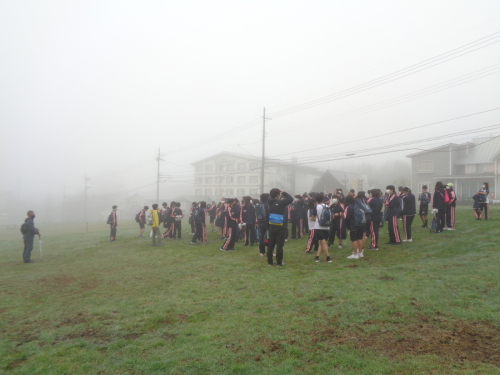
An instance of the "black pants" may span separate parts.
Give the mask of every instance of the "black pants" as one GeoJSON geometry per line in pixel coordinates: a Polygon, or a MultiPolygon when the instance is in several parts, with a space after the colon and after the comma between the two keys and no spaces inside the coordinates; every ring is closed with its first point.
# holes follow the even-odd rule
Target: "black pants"
{"type": "Polygon", "coordinates": [[[297,239],[295,238],[301,239],[302,237],[302,219],[298,218],[294,219],[292,219],[292,239],[297,239]]]}
{"type": "Polygon", "coordinates": [[[182,223],[181,221],[175,221],[174,224],[173,238],[177,238],[181,239],[182,223]]]}
{"type": "Polygon", "coordinates": [[[247,224],[245,227],[245,245],[249,245],[249,241],[252,246],[256,241],[255,228],[255,224],[247,224]]]}
{"type": "Polygon", "coordinates": [[[412,239],[412,233],[411,229],[412,223],[414,219],[414,215],[403,215],[403,219],[402,217],[403,223],[403,227],[406,239],[412,239]]]}
{"type": "Polygon", "coordinates": [[[281,264],[283,259],[283,249],[285,241],[286,235],[285,228],[281,226],[273,225],[269,225],[269,245],[267,251],[268,264],[273,264],[273,254],[275,246],[276,248],[276,254],[277,264],[281,264]]]}
{"type": "Polygon", "coordinates": [[[259,252],[262,254],[266,254],[266,244],[265,242],[267,239],[266,233],[268,229],[268,227],[267,223],[259,223],[258,225],[259,239],[259,252]]]}
{"type": "Polygon", "coordinates": [[[389,243],[396,244],[402,243],[401,242],[397,221],[398,217],[396,216],[392,216],[394,217],[389,217],[387,220],[388,224],[389,238],[389,243]]]}
{"type": "Polygon", "coordinates": [[[285,230],[285,239],[288,239],[289,235],[289,233],[288,220],[284,220],[283,227],[285,230]]]}
{"type": "Polygon", "coordinates": [[[445,214],[446,210],[444,209],[439,209],[437,215],[436,213],[436,217],[437,223],[436,232],[443,232],[444,224],[445,226],[445,214]]]}
{"type": "Polygon", "coordinates": [[[227,238],[224,242],[221,248],[225,250],[234,250],[234,247],[237,239],[238,233],[238,227],[236,226],[228,226],[226,236],[227,234],[227,238]]]}
{"type": "Polygon", "coordinates": [[[319,247],[319,241],[316,239],[314,234],[315,230],[313,229],[312,228],[309,232],[309,237],[306,246],[306,251],[308,252],[312,252],[314,247],[314,252],[317,252],[319,247]]]}
{"type": "Polygon", "coordinates": [[[380,221],[378,220],[371,220],[369,226],[369,230],[371,238],[371,242],[370,245],[372,249],[378,248],[379,231],[380,227],[380,221]]]}
{"type": "Polygon", "coordinates": [[[333,245],[335,240],[335,236],[337,232],[338,224],[338,220],[335,219],[331,221],[331,223],[329,233],[328,242],[328,246],[329,246],[333,245]]]}
{"type": "Polygon", "coordinates": [[[116,235],[117,231],[116,225],[110,224],[110,240],[114,240],[116,239],[116,235]]]}
{"type": "Polygon", "coordinates": [[[196,223],[195,226],[195,231],[193,236],[191,242],[195,243],[198,240],[203,243],[207,242],[206,241],[206,231],[205,224],[201,223],[196,223]]]}
{"type": "Polygon", "coordinates": [[[196,229],[195,221],[192,217],[190,220],[191,229],[191,233],[195,233],[196,229]]]}
{"type": "Polygon", "coordinates": [[[23,260],[25,263],[30,261],[31,259],[31,253],[33,249],[34,237],[33,235],[24,235],[23,237],[24,243],[23,260]]]}

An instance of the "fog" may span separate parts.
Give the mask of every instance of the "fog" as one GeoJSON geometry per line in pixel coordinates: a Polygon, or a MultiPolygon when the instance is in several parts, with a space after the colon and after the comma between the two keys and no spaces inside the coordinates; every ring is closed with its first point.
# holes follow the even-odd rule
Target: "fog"
{"type": "Polygon", "coordinates": [[[500,61],[499,25],[500,2],[494,0],[476,1],[358,1],[354,2],[226,1],[134,1],[21,1],[1,2],[0,8],[0,211],[16,222],[30,209],[37,211],[38,220],[81,220],[86,181],[92,220],[99,220],[116,200],[138,193],[150,199],[156,198],[157,154],[161,149],[160,200],[171,200],[182,194],[193,194],[193,162],[225,150],[257,156],[261,153],[263,107],[270,119],[266,121],[266,157],[287,160],[296,156],[297,162],[323,169],[331,168],[361,172],[386,171],[387,175],[368,176],[380,184],[391,183],[409,167],[408,154],[450,142],[466,142],[475,136],[500,134],[499,127],[468,134],[460,133],[500,123],[499,110],[484,112],[499,107],[500,61]],[[443,55],[481,39],[484,43],[456,54],[443,55]],[[403,70],[437,56],[443,57],[417,69],[403,70]],[[434,140],[403,146],[405,142],[442,136],[434,140]],[[419,129],[395,132],[431,123],[437,124],[419,129]],[[484,113],[445,122],[441,122],[480,112],[484,113]],[[374,81],[400,71],[390,79],[374,81]]]}

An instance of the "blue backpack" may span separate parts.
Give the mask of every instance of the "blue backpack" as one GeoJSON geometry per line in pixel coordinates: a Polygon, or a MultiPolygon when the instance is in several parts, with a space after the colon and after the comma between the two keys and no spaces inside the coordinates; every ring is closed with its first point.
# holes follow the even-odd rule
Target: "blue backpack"
{"type": "Polygon", "coordinates": [[[355,205],[353,207],[354,211],[355,225],[356,227],[360,227],[366,224],[366,220],[365,213],[359,206],[355,205]]]}
{"type": "Polygon", "coordinates": [[[256,214],[258,221],[265,221],[267,220],[267,216],[266,211],[264,204],[257,204],[255,207],[256,214]]]}
{"type": "Polygon", "coordinates": [[[331,212],[329,208],[324,205],[322,205],[323,209],[319,218],[318,217],[318,222],[320,226],[330,226],[331,224],[331,212]]]}

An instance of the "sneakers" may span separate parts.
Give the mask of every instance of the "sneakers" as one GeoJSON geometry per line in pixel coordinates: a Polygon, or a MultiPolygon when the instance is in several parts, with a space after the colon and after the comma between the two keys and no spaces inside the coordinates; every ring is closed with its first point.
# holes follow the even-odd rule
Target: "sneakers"
{"type": "Polygon", "coordinates": [[[268,263],[268,266],[272,266],[276,265],[274,262],[272,263],[268,263]]]}
{"type": "Polygon", "coordinates": [[[191,240],[190,244],[195,245],[196,245],[196,242],[192,242],[191,240]]]}
{"type": "Polygon", "coordinates": [[[342,249],[342,245],[338,245],[338,249],[342,249]]]}
{"type": "Polygon", "coordinates": [[[319,256],[316,256],[314,260],[316,261],[314,262],[319,262],[320,260],[319,256]]]}
{"type": "Polygon", "coordinates": [[[447,228],[447,230],[455,231],[454,230],[456,229],[454,228],[447,228]]]}
{"type": "Polygon", "coordinates": [[[227,252],[227,250],[222,248],[221,246],[220,250],[224,252],[227,252]]]}
{"type": "Polygon", "coordinates": [[[140,235],[139,238],[146,238],[144,236],[140,235]]]}
{"type": "Polygon", "coordinates": [[[280,263],[282,264],[278,263],[275,265],[279,266],[285,266],[285,262],[280,263]]]}
{"type": "Polygon", "coordinates": [[[405,240],[401,240],[404,242],[412,242],[412,239],[403,239],[405,240]]]}
{"type": "Polygon", "coordinates": [[[325,262],[332,263],[332,259],[329,257],[328,256],[325,260],[325,262]]]}
{"type": "Polygon", "coordinates": [[[364,257],[363,252],[364,251],[362,251],[358,253],[358,258],[363,258],[364,257]]]}
{"type": "Polygon", "coordinates": [[[266,255],[261,253],[260,252],[260,256],[263,257],[266,255]]]}
{"type": "Polygon", "coordinates": [[[347,259],[359,259],[359,258],[358,254],[354,254],[353,252],[353,254],[347,257],[347,259]]]}

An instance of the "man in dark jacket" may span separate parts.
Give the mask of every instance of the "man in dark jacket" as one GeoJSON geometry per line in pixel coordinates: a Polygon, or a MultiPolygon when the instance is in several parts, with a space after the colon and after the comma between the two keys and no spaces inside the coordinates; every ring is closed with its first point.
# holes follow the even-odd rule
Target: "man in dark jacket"
{"type": "Polygon", "coordinates": [[[34,263],[34,260],[31,259],[31,253],[33,249],[34,235],[38,235],[41,240],[41,235],[38,229],[34,226],[35,213],[32,211],[28,211],[27,214],[28,218],[26,218],[24,223],[22,233],[23,231],[24,250],[23,255],[23,259],[24,263],[34,263]]]}
{"type": "Polygon", "coordinates": [[[293,198],[287,193],[276,188],[270,190],[270,199],[268,200],[269,212],[269,245],[267,251],[268,264],[273,266],[273,253],[275,245],[277,249],[276,254],[277,266],[283,266],[283,247],[285,242],[286,234],[285,228],[283,225],[286,206],[287,206],[293,202],[293,198]],[[280,199],[280,194],[284,198],[280,199]]]}

